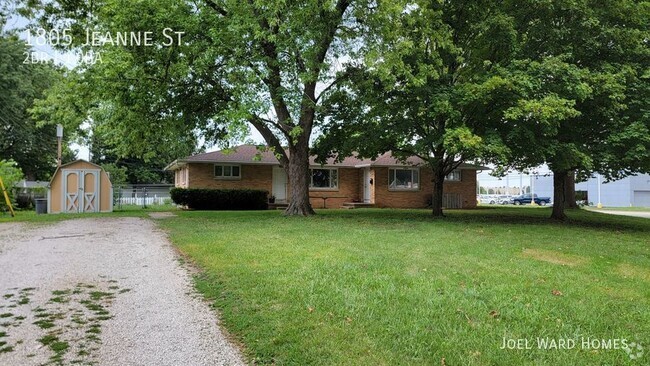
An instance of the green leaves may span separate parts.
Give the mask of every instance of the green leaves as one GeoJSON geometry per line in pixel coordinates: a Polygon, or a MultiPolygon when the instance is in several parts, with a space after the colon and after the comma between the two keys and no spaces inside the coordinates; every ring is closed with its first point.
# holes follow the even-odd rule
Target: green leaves
{"type": "Polygon", "coordinates": [[[543,96],[541,99],[525,100],[523,99],[518,101],[516,106],[507,109],[504,113],[504,118],[510,122],[515,120],[527,124],[526,129],[535,126],[541,127],[541,133],[546,134],[557,134],[560,126],[560,122],[570,118],[579,116],[581,112],[575,109],[575,101],[561,98],[556,95],[543,96]]]}
{"type": "Polygon", "coordinates": [[[476,135],[466,126],[462,126],[460,127],[451,129],[447,129],[443,137],[444,145],[447,154],[452,156],[457,155],[463,155],[468,157],[473,157],[479,155],[484,145],[484,141],[480,136],[476,135]]]}
{"type": "MultiPolygon", "coordinates": [[[[0,160],[0,176],[2,179],[5,188],[8,194],[13,206],[14,196],[13,198],[14,190],[12,189],[20,180],[24,179],[23,173],[16,162],[12,160],[6,160],[2,159],[4,160],[0,160]]],[[[0,188],[0,210],[3,211],[7,210],[8,208],[5,201],[3,193],[0,188]]]]}
{"type": "Polygon", "coordinates": [[[25,55],[32,51],[25,42],[12,35],[6,34],[0,34],[0,99],[0,159],[14,159],[30,179],[47,180],[54,169],[56,161],[56,139],[54,126],[45,126],[39,123],[29,114],[29,110],[38,105],[38,99],[42,97],[48,88],[61,80],[62,71],[50,63],[24,63],[25,55]]]}

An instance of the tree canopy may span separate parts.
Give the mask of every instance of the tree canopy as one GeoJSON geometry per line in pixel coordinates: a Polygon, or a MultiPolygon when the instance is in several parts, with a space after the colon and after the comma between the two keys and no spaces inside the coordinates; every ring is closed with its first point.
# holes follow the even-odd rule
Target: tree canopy
{"type": "MultiPolygon", "coordinates": [[[[14,160],[22,170],[26,177],[31,180],[47,180],[56,168],[57,148],[55,126],[38,124],[29,112],[37,99],[42,97],[47,89],[61,81],[64,72],[50,63],[24,63],[25,55],[31,51],[30,47],[16,36],[11,34],[0,34],[0,102],[0,160],[14,160]]],[[[66,151],[69,156],[71,151],[66,151]]]]}
{"type": "Polygon", "coordinates": [[[649,39],[650,9],[646,3],[633,1],[559,1],[549,2],[523,1],[511,4],[511,13],[515,22],[515,27],[522,36],[517,53],[518,62],[511,64],[510,72],[523,76],[528,82],[518,99],[517,105],[506,112],[504,121],[509,127],[501,130],[510,150],[506,165],[525,168],[547,163],[554,174],[554,203],[553,218],[565,219],[564,207],[567,177],[577,170],[583,177],[598,172],[613,180],[634,173],[648,171],[650,156],[650,125],[647,94],[650,59],[649,39]]]}
{"type": "MultiPolygon", "coordinates": [[[[92,104],[111,104],[113,113],[104,120],[119,138],[113,141],[120,150],[140,156],[151,153],[150,148],[199,138],[211,144],[241,139],[251,126],[259,131],[287,171],[292,189],[288,214],[308,215],[313,213],[308,197],[309,173],[309,144],[315,121],[314,117],[321,100],[317,90],[333,82],[337,59],[353,47],[360,20],[368,9],[368,4],[360,1],[337,0],[332,2],[238,1],[180,1],[134,2],[122,0],[105,0],[88,4],[84,2],[35,1],[22,12],[40,19],[40,26],[70,25],[75,35],[82,35],[85,27],[104,32],[129,31],[160,34],[167,28],[182,33],[182,41],[167,47],[105,47],[101,49],[102,63],[81,66],[79,84],[88,88],[73,88],[73,94],[84,94],[92,104]]],[[[75,44],[82,51],[86,46],[75,44]]]]}
{"type": "Polygon", "coordinates": [[[331,116],[317,147],[322,157],[333,154],[343,157],[354,151],[371,158],[390,150],[394,156],[404,159],[413,155],[422,158],[433,172],[434,193],[432,203],[434,216],[442,216],[443,184],[445,177],[465,161],[501,155],[505,148],[494,128],[501,122],[503,111],[515,102],[515,81],[502,69],[511,62],[517,39],[512,19],[499,7],[483,2],[462,3],[458,2],[403,1],[393,3],[373,17],[362,50],[363,60],[353,60],[339,76],[343,81],[328,94],[326,116],[331,116]]]}
{"type": "Polygon", "coordinates": [[[441,215],[443,178],[465,160],[478,160],[521,169],[547,163],[554,172],[556,191],[553,217],[562,219],[565,181],[576,169],[585,175],[597,171],[612,179],[649,169],[650,124],[648,116],[649,6],[643,1],[556,0],[552,1],[428,1],[420,0],[376,1],[237,1],[225,0],[134,2],[125,0],[75,1],[34,1],[27,2],[19,11],[48,29],[69,27],[74,51],[101,53],[101,62],[81,65],[31,109],[40,121],[61,121],[82,135],[87,122],[105,148],[102,157],[151,159],[184,156],[203,143],[228,145],[245,137],[252,126],[261,134],[286,170],[292,188],[288,214],[309,215],[309,148],[315,129],[324,133],[316,148],[322,157],[333,154],[341,157],[355,151],[368,158],[389,150],[400,159],[414,154],[424,159],[434,175],[433,214],[441,215]],[[87,30],[108,36],[125,30],[131,33],[152,32],[152,45],[84,45],[87,30]],[[172,42],[165,38],[164,34],[174,34],[172,42]]]}

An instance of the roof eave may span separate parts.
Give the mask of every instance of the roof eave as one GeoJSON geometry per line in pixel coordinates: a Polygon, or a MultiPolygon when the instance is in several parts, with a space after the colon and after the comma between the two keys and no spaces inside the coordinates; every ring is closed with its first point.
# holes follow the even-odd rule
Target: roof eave
{"type": "Polygon", "coordinates": [[[166,171],[173,171],[177,170],[182,167],[186,165],[186,160],[176,159],[165,167],[163,170],[166,171]]]}
{"type": "Polygon", "coordinates": [[[470,165],[466,166],[462,166],[457,169],[464,170],[482,170],[480,171],[487,170],[492,170],[491,168],[483,166],[477,165],[470,165]]]}
{"type": "Polygon", "coordinates": [[[228,161],[208,160],[184,160],[183,162],[186,164],[194,163],[209,164],[229,164],[252,165],[278,165],[279,167],[280,163],[278,162],[272,162],[250,161],[228,161]]]}

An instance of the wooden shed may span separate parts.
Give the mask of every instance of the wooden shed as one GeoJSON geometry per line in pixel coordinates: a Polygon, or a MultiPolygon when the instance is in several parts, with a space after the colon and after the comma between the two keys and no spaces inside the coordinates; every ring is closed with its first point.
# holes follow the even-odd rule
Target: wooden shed
{"type": "Polygon", "coordinates": [[[78,160],[64,164],[57,168],[50,182],[48,192],[48,213],[72,213],[95,212],[111,212],[113,209],[113,191],[109,176],[101,166],[84,160],[78,160]]]}

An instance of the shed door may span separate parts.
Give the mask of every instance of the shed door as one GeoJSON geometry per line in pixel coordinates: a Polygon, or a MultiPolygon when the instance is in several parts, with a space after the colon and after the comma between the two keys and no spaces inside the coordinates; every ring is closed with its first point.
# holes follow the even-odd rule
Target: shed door
{"type": "Polygon", "coordinates": [[[80,212],[80,203],[79,194],[81,190],[80,187],[80,171],[72,170],[64,170],[62,175],[63,181],[63,207],[62,212],[69,213],[73,213],[80,212]]]}
{"type": "Polygon", "coordinates": [[[99,176],[99,170],[63,170],[62,174],[63,180],[63,198],[64,206],[62,211],[67,213],[88,212],[99,212],[100,191],[99,176]]]}
{"type": "Polygon", "coordinates": [[[81,172],[83,179],[82,189],[83,197],[83,212],[99,212],[99,171],[83,171],[81,172]]]}

